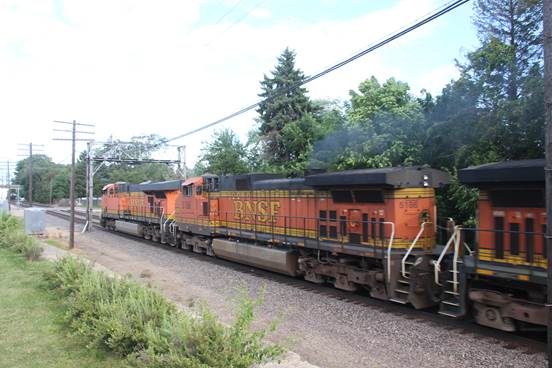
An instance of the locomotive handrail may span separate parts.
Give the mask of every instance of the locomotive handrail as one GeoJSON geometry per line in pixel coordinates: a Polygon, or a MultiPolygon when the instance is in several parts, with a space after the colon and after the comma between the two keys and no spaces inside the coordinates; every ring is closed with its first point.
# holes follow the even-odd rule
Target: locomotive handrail
{"type": "Polygon", "coordinates": [[[459,247],[460,237],[460,232],[461,226],[457,225],[454,229],[453,233],[447,242],[437,261],[434,262],[434,280],[437,285],[442,286],[442,285],[439,281],[439,272],[441,272],[440,264],[452,242],[454,241],[453,266],[453,286],[454,292],[457,292],[458,280],[458,276],[457,263],[459,247]]]}
{"type": "Polygon", "coordinates": [[[161,227],[163,223],[164,211],[164,207],[160,207],[161,211],[159,212],[161,212],[159,220],[160,227],[161,227]]]}
{"type": "Polygon", "coordinates": [[[171,215],[167,216],[167,218],[162,224],[162,233],[165,233],[166,231],[166,224],[170,221],[172,216],[174,216],[174,211],[171,215]]]}
{"type": "Polygon", "coordinates": [[[387,273],[388,279],[387,277],[388,282],[389,282],[391,275],[391,254],[395,231],[395,224],[392,222],[379,222],[382,224],[387,224],[391,226],[391,231],[390,238],[387,251],[387,273]]]}
{"type": "Polygon", "coordinates": [[[474,254],[475,252],[476,251],[472,250],[466,242],[463,242],[463,246],[465,247],[468,252],[468,256],[469,254],[470,256],[474,254]]]}
{"type": "Polygon", "coordinates": [[[423,233],[425,229],[425,225],[431,223],[429,222],[423,222],[421,225],[420,230],[416,236],[414,240],[408,249],[401,261],[401,271],[402,275],[404,278],[408,278],[406,275],[406,261],[407,259],[420,237],[423,233]]]}

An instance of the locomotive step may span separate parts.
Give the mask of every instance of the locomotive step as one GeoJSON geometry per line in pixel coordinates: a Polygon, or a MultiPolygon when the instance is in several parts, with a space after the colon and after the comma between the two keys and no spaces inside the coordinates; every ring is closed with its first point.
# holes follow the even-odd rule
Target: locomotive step
{"type": "Polygon", "coordinates": [[[408,285],[411,283],[407,280],[403,279],[396,280],[399,281],[397,282],[408,285]]]}
{"type": "Polygon", "coordinates": [[[460,307],[460,304],[455,302],[444,300],[440,302],[443,304],[444,304],[456,307],[460,307]]]}
{"type": "Polygon", "coordinates": [[[391,300],[389,301],[395,302],[401,304],[407,304],[407,301],[405,300],[393,298],[392,298],[388,300],[391,300]]]}
{"type": "Polygon", "coordinates": [[[405,294],[409,294],[410,292],[409,290],[397,289],[395,289],[395,292],[397,292],[405,294]]]}
{"type": "Polygon", "coordinates": [[[454,313],[443,311],[438,311],[438,314],[453,318],[457,318],[461,316],[463,315],[460,313],[454,313]]]}
{"type": "Polygon", "coordinates": [[[457,292],[452,291],[448,290],[445,290],[446,295],[447,294],[456,295],[454,296],[458,296],[461,295],[457,292]]]}

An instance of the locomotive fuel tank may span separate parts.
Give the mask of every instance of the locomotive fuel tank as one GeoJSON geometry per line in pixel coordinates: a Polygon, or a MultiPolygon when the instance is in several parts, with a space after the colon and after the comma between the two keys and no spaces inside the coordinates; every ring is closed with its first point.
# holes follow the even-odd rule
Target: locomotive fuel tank
{"type": "Polygon", "coordinates": [[[249,265],[292,276],[296,276],[298,268],[298,260],[299,254],[291,250],[280,250],[280,249],[257,246],[250,244],[215,238],[212,243],[212,247],[215,254],[218,257],[230,260],[235,262],[249,265]]]}
{"type": "Polygon", "coordinates": [[[119,220],[115,220],[115,227],[116,231],[117,231],[137,236],[142,237],[144,232],[143,230],[143,226],[141,224],[128,222],[119,220]]]}

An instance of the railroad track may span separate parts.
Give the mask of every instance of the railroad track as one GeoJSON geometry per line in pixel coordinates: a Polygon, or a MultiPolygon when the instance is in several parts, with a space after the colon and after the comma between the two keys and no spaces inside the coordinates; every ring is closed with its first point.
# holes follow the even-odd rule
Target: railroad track
{"type": "MultiPolygon", "coordinates": [[[[361,293],[353,293],[340,290],[329,286],[311,283],[305,280],[279,274],[249,266],[180,249],[167,245],[163,249],[188,256],[203,262],[219,265],[246,274],[252,274],[259,277],[288,286],[322,295],[348,303],[362,306],[366,308],[402,317],[422,323],[432,324],[451,331],[461,335],[472,335],[486,339],[507,349],[514,349],[524,354],[533,354],[546,352],[546,334],[544,328],[531,331],[522,331],[514,333],[506,332],[478,325],[470,318],[460,319],[454,319],[437,314],[437,308],[425,310],[416,310],[408,306],[375,299],[361,293]]],[[[153,246],[159,246],[159,243],[130,235],[106,230],[99,225],[99,216],[95,215],[93,227],[114,235],[153,246]]],[[[69,210],[46,210],[47,214],[66,220],[70,218],[69,210]]],[[[82,224],[86,223],[85,212],[75,211],[75,221],[82,224]]]]}
{"type": "MultiPolygon", "coordinates": [[[[35,207],[46,208],[50,208],[51,206],[52,205],[33,202],[33,203],[32,207],[29,203],[23,202],[24,203],[20,203],[19,206],[25,208],[35,207]]],[[[10,204],[15,205],[17,205],[17,203],[13,201],[10,201],[10,204]]]]}

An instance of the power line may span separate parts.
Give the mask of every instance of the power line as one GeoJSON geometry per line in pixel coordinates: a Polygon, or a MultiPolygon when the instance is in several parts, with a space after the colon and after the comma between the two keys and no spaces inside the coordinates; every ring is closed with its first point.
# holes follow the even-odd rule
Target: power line
{"type": "Polygon", "coordinates": [[[220,22],[236,9],[243,0],[238,0],[232,7],[217,20],[214,24],[215,25],[219,24],[220,22]]]}
{"type": "Polygon", "coordinates": [[[262,5],[268,1],[269,0],[261,0],[252,8],[241,17],[239,18],[229,26],[217,36],[205,44],[204,47],[208,47],[209,46],[218,39],[225,35],[228,31],[238,24],[242,22],[244,20],[255,10],[262,5]]]}
{"type": "Polygon", "coordinates": [[[352,62],[401,37],[449,12],[471,0],[456,0],[450,2],[444,6],[439,7],[428,16],[424,18],[412,25],[407,27],[353,55],[348,58],[329,67],[320,72],[309,77],[300,82],[295,84],[275,95],[245,107],[233,113],[222,118],[185,133],[169,139],[164,142],[167,143],[193,134],[219,124],[258,107],[263,103],[268,101],[322,77],[352,62]]]}

